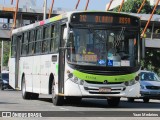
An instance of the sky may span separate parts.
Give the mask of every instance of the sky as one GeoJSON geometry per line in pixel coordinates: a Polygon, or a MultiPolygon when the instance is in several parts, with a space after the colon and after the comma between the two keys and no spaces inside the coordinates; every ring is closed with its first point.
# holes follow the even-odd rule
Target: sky
{"type": "MultiPolygon", "coordinates": [[[[54,4],[53,8],[64,8],[70,10],[74,10],[75,7],[78,0],[54,0],[54,4]]],[[[110,2],[110,0],[90,0],[88,7],[88,10],[105,10],[106,8],[106,4],[110,2]]],[[[43,9],[43,1],[45,0],[36,0],[37,2],[36,1],[36,6],[31,6],[34,8],[43,9]]],[[[81,0],[78,7],[78,10],[84,10],[86,5],[87,0],[81,0]]],[[[10,6],[11,0],[0,0],[0,5],[3,5],[4,4],[4,6],[10,6]],[[5,2],[5,4],[3,3],[5,2]]],[[[52,0],[47,0],[47,5],[49,9],[52,2],[52,0]]],[[[22,4],[26,3],[23,1],[29,1],[27,0],[19,0],[20,4],[20,6],[24,6],[22,4]]],[[[16,0],[14,0],[14,5],[16,5],[16,0]]]]}

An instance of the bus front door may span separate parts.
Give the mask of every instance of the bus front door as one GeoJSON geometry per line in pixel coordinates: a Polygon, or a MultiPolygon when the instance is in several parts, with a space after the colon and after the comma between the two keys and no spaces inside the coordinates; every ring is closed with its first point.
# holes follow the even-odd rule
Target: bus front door
{"type": "Polygon", "coordinates": [[[20,53],[20,43],[22,39],[22,35],[19,35],[17,38],[16,42],[15,55],[15,88],[19,88],[19,84],[18,86],[19,82],[18,78],[19,74],[19,67],[20,53]]]}
{"type": "Polygon", "coordinates": [[[65,25],[61,25],[61,30],[60,28],[61,32],[60,30],[61,34],[60,41],[59,56],[59,61],[58,74],[59,72],[58,77],[58,93],[63,94],[64,92],[64,76],[65,62],[65,49],[63,49],[65,45],[65,40],[63,40],[64,28],[67,26],[65,25]]]}

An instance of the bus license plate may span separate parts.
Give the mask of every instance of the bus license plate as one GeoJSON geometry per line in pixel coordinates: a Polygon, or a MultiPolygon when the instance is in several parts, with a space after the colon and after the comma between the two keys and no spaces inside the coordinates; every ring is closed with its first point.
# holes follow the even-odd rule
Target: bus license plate
{"type": "Polygon", "coordinates": [[[109,88],[99,88],[99,92],[111,92],[111,89],[109,88]]]}

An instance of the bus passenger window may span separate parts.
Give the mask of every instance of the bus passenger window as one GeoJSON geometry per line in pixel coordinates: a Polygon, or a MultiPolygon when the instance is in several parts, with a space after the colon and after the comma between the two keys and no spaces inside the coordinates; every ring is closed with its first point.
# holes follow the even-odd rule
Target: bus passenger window
{"type": "Polygon", "coordinates": [[[50,48],[51,46],[50,51],[56,53],[58,52],[58,36],[60,36],[58,31],[59,29],[57,25],[53,26],[55,25],[52,25],[51,30],[51,43],[50,48]]]}
{"type": "Polygon", "coordinates": [[[44,53],[48,52],[49,45],[48,42],[49,44],[50,33],[49,35],[50,31],[50,27],[48,26],[49,27],[44,27],[43,32],[43,36],[42,49],[42,53],[44,53]]]}
{"type": "Polygon", "coordinates": [[[15,48],[15,44],[17,37],[18,36],[14,36],[12,37],[11,50],[11,56],[14,57],[15,57],[15,50],[16,52],[15,48]]]}
{"type": "Polygon", "coordinates": [[[36,42],[35,40],[36,47],[36,51],[34,52],[38,53],[41,53],[42,44],[41,43],[41,32],[42,30],[40,28],[36,30],[36,42]]]}
{"type": "Polygon", "coordinates": [[[28,52],[28,32],[25,32],[23,35],[22,44],[22,48],[21,55],[23,55],[23,56],[27,54],[28,52]]]}
{"type": "Polygon", "coordinates": [[[32,54],[34,54],[34,48],[35,50],[34,45],[35,45],[34,42],[35,42],[34,39],[35,35],[34,34],[34,30],[33,30],[29,32],[29,52],[30,56],[32,54]]]}

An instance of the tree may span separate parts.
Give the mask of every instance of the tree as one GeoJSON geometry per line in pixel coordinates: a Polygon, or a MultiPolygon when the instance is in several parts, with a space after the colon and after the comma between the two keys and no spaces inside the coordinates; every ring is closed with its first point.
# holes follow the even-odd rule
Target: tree
{"type": "MultiPolygon", "coordinates": [[[[124,12],[137,13],[137,12],[141,5],[143,1],[144,0],[127,0],[127,2],[125,2],[122,8],[121,12],[124,12]]],[[[141,11],[141,13],[145,13],[148,14],[152,12],[153,8],[153,5],[152,7],[148,1],[146,1],[144,6],[143,7],[141,11]]],[[[119,5],[117,8],[113,9],[113,11],[118,11],[119,7],[119,5]]]]}
{"type": "MultiPolygon", "coordinates": [[[[4,41],[3,44],[3,66],[8,66],[8,62],[10,49],[10,41],[4,41]]],[[[2,45],[0,41],[0,50],[2,45]]]]}

